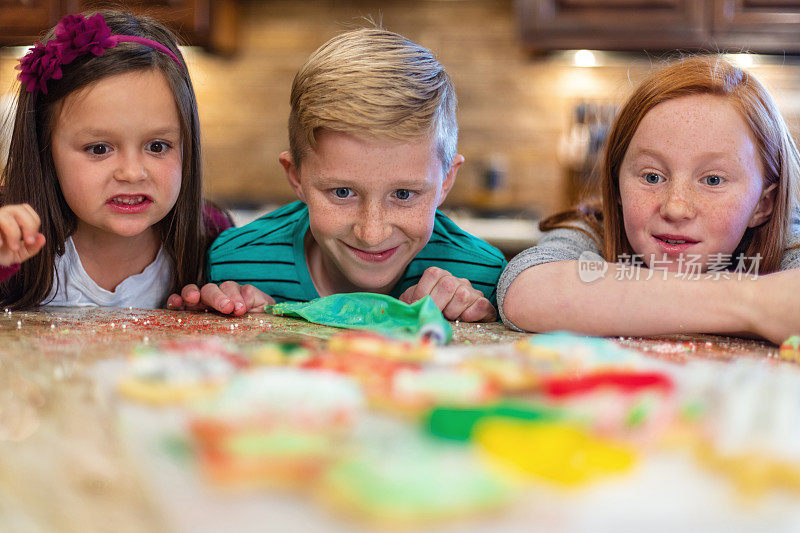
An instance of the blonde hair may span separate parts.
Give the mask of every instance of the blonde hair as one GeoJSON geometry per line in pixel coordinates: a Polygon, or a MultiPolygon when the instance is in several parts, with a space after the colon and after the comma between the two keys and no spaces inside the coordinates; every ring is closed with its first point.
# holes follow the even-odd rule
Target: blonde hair
{"type": "Polygon", "coordinates": [[[458,131],[455,112],[457,100],[452,82],[442,66],[427,49],[395,33],[379,28],[363,28],[343,33],[326,42],[311,55],[295,76],[292,87],[289,126],[290,151],[295,164],[299,167],[307,150],[315,148],[315,134],[321,129],[402,141],[413,141],[425,137],[434,137],[436,145],[436,151],[446,173],[455,155],[458,131]]]}
{"type": "Polygon", "coordinates": [[[644,116],[658,104],[683,96],[708,94],[723,97],[737,108],[752,131],[764,171],[764,188],[776,184],[775,203],[769,220],[757,227],[747,229],[734,254],[750,258],[760,253],[759,273],[769,273],[778,269],[785,250],[792,217],[798,207],[800,180],[800,156],[786,124],[770,94],[755,77],[718,56],[692,56],[672,62],[647,77],[635,90],[618,114],[608,137],[601,176],[602,204],[586,204],[579,210],[555,215],[542,222],[541,229],[545,231],[560,227],[573,227],[571,223],[577,220],[585,222],[602,236],[602,248],[606,260],[616,262],[621,255],[634,253],[624,231],[619,181],[620,167],[633,137],[644,116]]]}

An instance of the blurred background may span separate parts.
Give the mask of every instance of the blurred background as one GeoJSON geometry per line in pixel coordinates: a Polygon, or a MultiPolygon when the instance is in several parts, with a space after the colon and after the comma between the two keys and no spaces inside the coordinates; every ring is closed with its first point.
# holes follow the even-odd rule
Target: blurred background
{"type": "Polygon", "coordinates": [[[453,78],[459,99],[460,151],[467,160],[444,207],[467,229],[493,242],[510,255],[536,241],[535,221],[573,203],[586,187],[616,109],[639,80],[662,61],[690,51],[729,51],[733,60],[752,70],[774,95],[794,133],[800,129],[800,5],[800,1],[754,0],[347,0],[158,0],[103,3],[74,0],[1,0],[0,7],[0,108],[8,109],[15,83],[17,60],[38,37],[64,14],[109,5],[143,11],[170,22],[189,46],[185,50],[200,103],[207,194],[244,217],[295,199],[276,157],[288,147],[286,128],[291,83],[295,72],[313,50],[338,32],[368,24],[367,17],[433,50],[453,78]]]}

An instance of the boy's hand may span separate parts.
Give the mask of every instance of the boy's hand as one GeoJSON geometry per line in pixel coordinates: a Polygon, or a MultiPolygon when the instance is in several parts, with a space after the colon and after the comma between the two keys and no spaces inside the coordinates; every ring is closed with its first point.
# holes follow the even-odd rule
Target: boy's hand
{"type": "Polygon", "coordinates": [[[497,320],[497,314],[496,310],[489,300],[484,297],[482,292],[473,288],[468,280],[455,277],[445,270],[437,267],[428,267],[417,284],[409,288],[398,298],[405,303],[412,303],[426,296],[430,295],[447,320],[459,320],[467,322],[491,322],[497,320]]]}
{"type": "Polygon", "coordinates": [[[23,262],[39,252],[45,244],[45,236],[39,232],[41,222],[39,216],[29,204],[16,204],[0,207],[0,265],[7,266],[23,262]]]}
{"type": "Polygon", "coordinates": [[[273,298],[251,285],[243,285],[230,281],[226,281],[219,285],[208,283],[200,289],[194,284],[187,285],[181,291],[181,295],[173,294],[168,298],[167,305],[168,309],[183,310],[196,310],[213,309],[224,314],[242,315],[247,312],[263,312],[264,305],[271,305],[275,303],[273,298]]]}

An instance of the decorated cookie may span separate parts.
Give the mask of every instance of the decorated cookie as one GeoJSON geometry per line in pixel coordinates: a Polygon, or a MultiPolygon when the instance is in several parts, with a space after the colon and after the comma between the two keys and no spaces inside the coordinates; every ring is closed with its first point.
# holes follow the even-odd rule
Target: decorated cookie
{"type": "Polygon", "coordinates": [[[215,419],[231,425],[255,422],[272,424],[278,422],[296,426],[323,428],[350,424],[363,408],[364,400],[360,387],[352,379],[333,372],[319,371],[287,367],[262,367],[238,374],[217,397],[196,406],[196,417],[215,419]]]}
{"type": "Polygon", "coordinates": [[[800,335],[793,335],[784,341],[780,347],[779,353],[781,358],[785,360],[800,362],[800,335]]]}
{"type": "Polygon", "coordinates": [[[434,405],[465,406],[483,405],[496,399],[499,392],[487,378],[477,372],[451,367],[426,367],[421,369],[401,369],[394,373],[386,397],[380,398],[386,401],[386,405],[402,412],[421,414],[434,405]]]}
{"type": "Polygon", "coordinates": [[[338,454],[346,439],[350,428],[363,408],[363,397],[359,388],[352,380],[335,373],[286,368],[259,368],[235,377],[218,397],[198,407],[189,426],[196,441],[203,471],[215,483],[229,485],[302,485],[315,477],[328,462],[338,454]]]}
{"type": "Polygon", "coordinates": [[[328,340],[327,349],[332,353],[345,356],[355,354],[384,358],[395,361],[412,362],[423,362],[431,360],[433,356],[433,344],[428,341],[418,341],[414,342],[392,339],[378,334],[367,332],[350,332],[333,336],[328,340]]]}
{"type": "Polygon", "coordinates": [[[534,335],[523,340],[517,342],[516,347],[518,351],[529,356],[541,373],[549,374],[564,373],[609,368],[631,368],[642,367],[644,360],[643,356],[632,350],[624,348],[611,341],[601,338],[582,336],[564,332],[534,335]]]}
{"type": "Polygon", "coordinates": [[[489,418],[480,422],[474,430],[474,441],[498,464],[518,474],[563,485],[577,485],[586,483],[595,478],[628,471],[635,464],[636,456],[632,449],[622,445],[594,437],[578,426],[561,422],[524,421],[505,418],[489,418]]]}
{"type": "Polygon", "coordinates": [[[249,349],[246,354],[250,360],[254,365],[291,366],[299,366],[308,361],[312,358],[315,352],[312,348],[302,343],[294,342],[268,342],[256,346],[249,349]]]}
{"type": "Polygon", "coordinates": [[[521,393],[537,389],[543,376],[539,367],[529,358],[517,353],[508,354],[479,353],[469,355],[459,364],[461,368],[481,374],[494,384],[497,388],[506,393],[521,393]]]}
{"type": "Polygon", "coordinates": [[[656,442],[670,426],[675,418],[676,406],[673,378],[661,371],[611,370],[600,370],[571,376],[546,377],[541,384],[541,390],[549,405],[560,407],[569,413],[569,418],[590,428],[595,434],[635,441],[640,444],[656,442]]]}
{"type": "Polygon", "coordinates": [[[472,436],[473,430],[480,421],[492,418],[506,418],[526,420],[558,420],[563,418],[564,414],[561,410],[539,404],[516,402],[502,401],[484,406],[466,407],[436,407],[428,412],[423,421],[423,427],[434,436],[459,441],[468,441],[472,436]]]}
{"type": "Polygon", "coordinates": [[[725,365],[708,362],[695,362],[689,370],[712,369],[707,372],[692,372],[706,377],[705,389],[698,383],[693,384],[694,394],[704,402],[705,416],[698,421],[702,436],[696,447],[701,462],[731,478],[743,493],[760,494],[772,488],[782,488],[800,492],[800,380],[800,373],[796,368],[783,365],[777,366],[767,361],[739,359],[725,365]]]}
{"type": "Polygon", "coordinates": [[[321,478],[319,494],[324,502],[341,512],[375,523],[394,527],[425,524],[452,517],[473,515],[497,508],[509,502],[513,494],[512,487],[508,481],[489,470],[477,459],[470,449],[460,446],[404,442],[402,446],[396,446],[390,449],[364,449],[333,464],[321,478]]]}
{"type": "Polygon", "coordinates": [[[247,362],[234,347],[216,338],[209,338],[200,340],[182,341],[171,341],[155,346],[146,345],[135,348],[126,370],[118,385],[121,393],[129,399],[154,404],[169,404],[182,403],[214,395],[227,383],[237,370],[246,366],[247,362]]]}

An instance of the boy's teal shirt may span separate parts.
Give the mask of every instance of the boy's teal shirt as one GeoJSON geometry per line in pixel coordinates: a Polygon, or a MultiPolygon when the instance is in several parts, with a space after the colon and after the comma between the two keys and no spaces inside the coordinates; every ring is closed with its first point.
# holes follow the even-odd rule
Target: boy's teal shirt
{"type": "MultiPolygon", "coordinates": [[[[208,250],[207,265],[207,282],[218,284],[227,281],[253,285],[274,298],[276,302],[289,301],[308,301],[319,297],[311,278],[305,256],[304,239],[309,229],[309,215],[307,206],[299,200],[263,216],[245,226],[226,230],[216,239],[208,250]]],[[[432,235],[427,244],[409,264],[400,280],[391,291],[390,296],[398,297],[409,287],[417,283],[427,267],[435,266],[446,270],[455,277],[466,279],[496,306],[496,288],[499,277],[507,263],[501,252],[484,241],[465,232],[437,209],[432,235]]]]}

